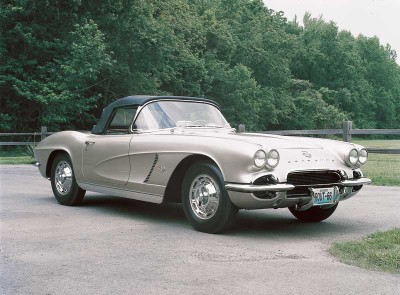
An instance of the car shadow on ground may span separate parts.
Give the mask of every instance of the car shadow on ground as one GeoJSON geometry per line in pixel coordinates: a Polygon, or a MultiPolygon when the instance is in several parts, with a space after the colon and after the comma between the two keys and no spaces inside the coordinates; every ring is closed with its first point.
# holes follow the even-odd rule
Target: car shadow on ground
{"type": "Polygon", "coordinates": [[[181,204],[156,204],[119,197],[103,195],[98,195],[94,196],[87,196],[79,207],[88,208],[94,208],[105,213],[133,219],[145,219],[149,221],[160,222],[171,222],[182,223],[186,221],[186,219],[181,204]]]}
{"type": "MultiPolygon", "coordinates": [[[[289,213],[288,209],[283,208],[276,210],[271,209],[248,211],[244,210],[239,213],[238,219],[235,227],[232,229],[231,234],[237,236],[261,236],[267,232],[270,236],[280,237],[303,238],[320,238],[326,236],[339,235],[349,230],[343,222],[335,222],[334,218],[315,223],[303,222],[298,220],[289,213]]],[[[350,230],[357,230],[353,228],[350,230]]]]}
{"type": "MultiPolygon", "coordinates": [[[[333,235],[339,235],[353,233],[357,233],[361,228],[361,226],[354,223],[350,224],[342,219],[338,220],[334,215],[329,219],[325,221],[317,223],[309,223],[298,221],[285,209],[274,210],[272,209],[264,210],[240,210],[235,225],[227,232],[223,235],[242,236],[264,236],[267,232],[269,237],[283,237],[300,238],[327,237],[333,235]]],[[[103,195],[88,195],[78,208],[91,209],[95,209],[104,213],[125,218],[152,223],[191,229],[190,225],[185,216],[181,204],[156,204],[123,198],[103,195]]],[[[362,227],[367,226],[364,223],[362,227]]]]}

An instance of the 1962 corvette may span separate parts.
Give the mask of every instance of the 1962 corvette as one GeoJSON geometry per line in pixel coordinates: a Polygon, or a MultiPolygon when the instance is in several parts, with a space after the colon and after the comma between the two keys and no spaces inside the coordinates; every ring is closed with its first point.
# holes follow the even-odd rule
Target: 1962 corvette
{"type": "Polygon", "coordinates": [[[86,190],[155,203],[182,202],[185,215],[194,228],[202,232],[215,233],[225,230],[232,224],[239,209],[288,208],[295,217],[303,221],[318,222],[330,217],[341,201],[349,199],[372,180],[364,177],[359,168],[367,162],[368,152],[360,145],[324,139],[291,137],[252,133],[238,133],[230,126],[221,113],[218,104],[209,99],[187,97],[130,96],[115,101],[103,110],[101,117],[90,133],[71,131],[59,132],[48,137],[39,143],[34,152],[41,175],[50,179],[55,198],[61,205],[78,205],[82,200],[86,190]]]}

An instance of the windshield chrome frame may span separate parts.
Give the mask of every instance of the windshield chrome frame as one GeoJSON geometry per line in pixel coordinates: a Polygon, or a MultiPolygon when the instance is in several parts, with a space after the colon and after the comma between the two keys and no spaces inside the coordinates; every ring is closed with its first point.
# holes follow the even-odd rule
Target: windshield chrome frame
{"type": "Polygon", "coordinates": [[[137,129],[133,129],[133,126],[137,118],[141,112],[143,108],[152,103],[168,101],[180,102],[184,103],[186,102],[190,102],[201,103],[211,105],[215,107],[219,110],[221,114],[224,118],[226,120],[221,111],[220,107],[215,103],[210,102],[206,101],[192,100],[188,100],[170,99],[161,99],[157,100],[153,100],[146,103],[141,106],[139,106],[129,128],[129,133],[139,134],[140,133],[147,133],[154,132],[159,130],[163,130],[174,129],[172,128],[167,128],[148,130],[144,131],[140,131],[137,129]]]}

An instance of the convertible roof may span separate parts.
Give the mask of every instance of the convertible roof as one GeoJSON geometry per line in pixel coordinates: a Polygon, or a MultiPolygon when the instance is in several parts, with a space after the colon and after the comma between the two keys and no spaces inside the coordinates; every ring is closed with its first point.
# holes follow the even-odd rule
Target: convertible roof
{"type": "Polygon", "coordinates": [[[194,97],[178,96],[158,96],[138,95],[133,96],[129,96],[122,98],[118,99],[110,104],[105,108],[104,108],[101,116],[97,124],[93,128],[91,132],[94,134],[102,134],[109,120],[113,113],[114,109],[121,107],[136,106],[138,107],[155,100],[168,100],[197,101],[210,103],[214,105],[219,108],[219,105],[215,101],[203,98],[194,97]]]}

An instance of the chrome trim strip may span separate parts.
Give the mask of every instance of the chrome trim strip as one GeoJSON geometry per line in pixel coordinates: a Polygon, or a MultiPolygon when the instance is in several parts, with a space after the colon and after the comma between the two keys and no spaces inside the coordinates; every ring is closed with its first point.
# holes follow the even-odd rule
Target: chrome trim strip
{"type": "Polygon", "coordinates": [[[78,182],[78,185],[84,190],[96,192],[108,195],[117,196],[132,199],[161,204],[164,196],[161,195],[157,195],[131,190],[117,188],[83,182],[78,182]]]}
{"type": "Polygon", "coordinates": [[[276,184],[264,185],[239,184],[230,184],[232,183],[224,185],[226,186],[224,187],[228,190],[240,192],[251,192],[268,191],[272,191],[277,192],[293,190],[295,187],[294,185],[281,183],[276,184]]]}
{"type": "Polygon", "coordinates": [[[367,178],[359,178],[361,179],[356,179],[344,180],[342,183],[343,186],[348,187],[357,186],[366,184],[370,184],[372,182],[371,179],[367,178]]]}

